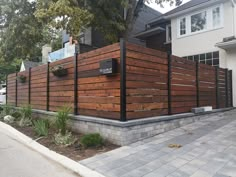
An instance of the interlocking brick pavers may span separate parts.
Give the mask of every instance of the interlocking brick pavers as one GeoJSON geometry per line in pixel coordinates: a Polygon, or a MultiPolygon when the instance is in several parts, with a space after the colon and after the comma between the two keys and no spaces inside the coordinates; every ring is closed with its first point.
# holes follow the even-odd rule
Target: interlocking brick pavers
{"type": "Polygon", "coordinates": [[[108,177],[227,177],[225,176],[236,177],[236,110],[232,110],[227,112],[216,115],[210,115],[205,119],[156,136],[125,146],[113,151],[84,160],[79,162],[97,171],[108,177]],[[171,144],[178,144],[183,147],[178,148],[171,148],[167,146],[171,144]]]}

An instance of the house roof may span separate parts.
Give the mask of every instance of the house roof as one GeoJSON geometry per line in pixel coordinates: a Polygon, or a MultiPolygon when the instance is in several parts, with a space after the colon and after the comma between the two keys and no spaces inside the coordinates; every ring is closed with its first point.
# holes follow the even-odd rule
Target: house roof
{"type": "Polygon", "coordinates": [[[149,20],[148,26],[149,24],[150,28],[145,30],[145,31],[140,32],[135,35],[136,37],[142,39],[146,37],[146,36],[150,36],[151,34],[155,33],[155,30],[159,30],[158,26],[164,28],[160,25],[163,23],[167,24],[171,22],[170,21],[171,17],[189,12],[190,11],[205,7],[207,7],[213,4],[215,4],[226,1],[228,0],[192,0],[188,2],[166,13],[150,21],[149,20]]]}
{"type": "Polygon", "coordinates": [[[210,0],[192,0],[188,2],[170,11],[164,14],[166,16],[179,12],[184,10],[195,6],[201,4],[205,3],[209,1],[212,1],[210,0]]]}
{"type": "Polygon", "coordinates": [[[227,0],[192,0],[166,13],[155,19],[151,19],[153,20],[149,21],[149,24],[153,24],[158,22],[159,20],[166,19],[170,19],[167,17],[170,17],[176,14],[183,13],[181,12],[187,11],[191,9],[200,7],[207,4],[211,5],[212,4],[222,2],[227,0]]]}
{"type": "Polygon", "coordinates": [[[27,70],[30,68],[36,67],[43,64],[40,63],[38,62],[27,61],[23,61],[23,63],[26,71],[27,70]]]}
{"type": "Polygon", "coordinates": [[[131,42],[138,43],[137,39],[134,38],[136,34],[146,30],[146,26],[149,20],[152,19],[157,18],[163,14],[156,10],[155,10],[150,7],[146,5],[144,5],[142,9],[141,9],[137,18],[134,24],[132,29],[129,33],[129,42],[131,42]]]}

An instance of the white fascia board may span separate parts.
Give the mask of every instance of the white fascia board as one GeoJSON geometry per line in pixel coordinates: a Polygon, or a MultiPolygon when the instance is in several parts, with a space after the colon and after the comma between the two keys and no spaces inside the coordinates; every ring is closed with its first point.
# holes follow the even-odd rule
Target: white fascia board
{"type": "Polygon", "coordinates": [[[165,16],[163,17],[166,19],[171,19],[175,17],[182,16],[180,15],[186,14],[193,11],[200,9],[209,7],[210,6],[217,5],[215,4],[223,3],[229,0],[211,0],[211,1],[197,5],[187,9],[177,12],[176,13],[165,16]]]}

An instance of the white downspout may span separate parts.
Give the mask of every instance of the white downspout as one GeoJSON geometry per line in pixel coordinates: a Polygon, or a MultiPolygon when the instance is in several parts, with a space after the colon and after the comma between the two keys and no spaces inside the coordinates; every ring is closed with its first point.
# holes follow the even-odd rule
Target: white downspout
{"type": "Polygon", "coordinates": [[[232,22],[233,26],[233,36],[236,37],[236,20],[235,16],[236,14],[235,7],[236,3],[235,0],[231,0],[233,11],[233,24],[232,22]]]}

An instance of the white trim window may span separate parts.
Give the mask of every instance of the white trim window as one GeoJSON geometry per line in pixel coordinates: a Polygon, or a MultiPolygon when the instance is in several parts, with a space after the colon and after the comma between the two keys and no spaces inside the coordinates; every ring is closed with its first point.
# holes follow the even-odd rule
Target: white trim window
{"type": "Polygon", "coordinates": [[[219,7],[217,7],[212,10],[213,24],[213,28],[216,28],[221,26],[221,20],[222,22],[221,17],[221,8],[219,7]]]}
{"type": "Polygon", "coordinates": [[[197,32],[199,31],[206,30],[207,26],[207,12],[205,11],[198,13],[191,16],[191,33],[197,32]]]}
{"type": "Polygon", "coordinates": [[[185,35],[186,33],[186,18],[185,17],[181,19],[180,20],[180,35],[185,35]]]}
{"type": "Polygon", "coordinates": [[[166,43],[171,43],[171,25],[170,24],[166,26],[166,43]]]}
{"type": "Polygon", "coordinates": [[[194,34],[212,30],[217,29],[223,27],[223,5],[221,4],[207,9],[206,9],[193,13],[190,14],[186,16],[178,18],[177,20],[178,26],[177,24],[178,33],[178,37],[181,37],[194,34]]]}

